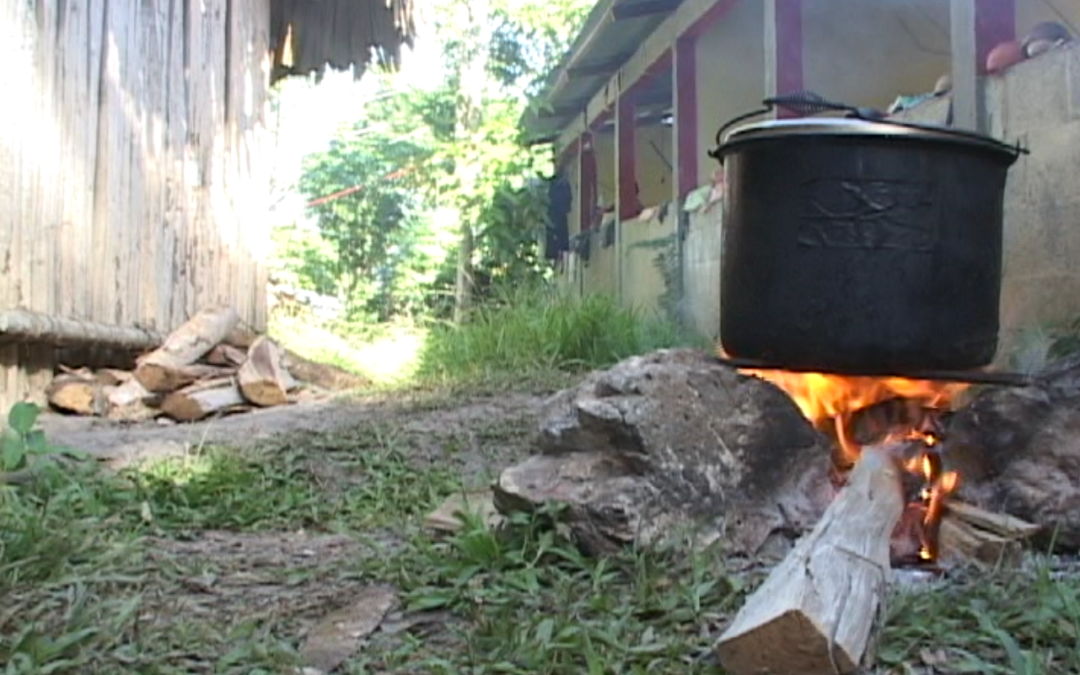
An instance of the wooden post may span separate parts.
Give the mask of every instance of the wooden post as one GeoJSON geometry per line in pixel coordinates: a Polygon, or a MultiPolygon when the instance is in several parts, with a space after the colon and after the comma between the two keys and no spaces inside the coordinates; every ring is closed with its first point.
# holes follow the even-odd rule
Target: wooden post
{"type": "MultiPolygon", "coordinates": [[[[803,33],[803,15],[801,0],[765,0],[763,4],[764,15],[765,73],[766,93],[768,97],[796,92],[805,88],[804,79],[805,75],[803,33]]],[[[795,112],[780,108],[775,111],[776,118],[798,117],[795,112]]]]}
{"type": "Polygon", "coordinates": [[[981,76],[986,75],[986,63],[989,52],[998,44],[1016,37],[1016,13],[1015,0],[950,0],[950,15],[952,64],[952,90],[953,122],[956,127],[972,130],[985,130],[986,124],[981,76]]]}
{"type": "Polygon", "coordinates": [[[594,224],[594,216],[597,198],[597,169],[595,157],[595,151],[591,131],[586,131],[582,135],[579,145],[579,183],[580,187],[579,202],[579,231],[584,232],[592,228],[594,224]]]}
{"type": "Polygon", "coordinates": [[[616,211],[618,221],[630,220],[637,216],[642,209],[638,196],[636,169],[636,107],[631,90],[620,92],[616,106],[616,148],[615,152],[618,196],[616,211]]]}
{"type": "Polygon", "coordinates": [[[699,181],[698,172],[699,166],[697,71],[697,40],[695,35],[683,35],[677,39],[674,52],[674,122],[676,167],[674,183],[675,189],[674,199],[681,201],[697,187],[699,181]]]}

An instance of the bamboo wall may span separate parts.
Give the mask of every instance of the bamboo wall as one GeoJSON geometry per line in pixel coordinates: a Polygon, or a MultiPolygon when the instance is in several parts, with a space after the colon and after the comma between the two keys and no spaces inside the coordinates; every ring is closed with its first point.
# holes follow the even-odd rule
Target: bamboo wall
{"type": "MultiPolygon", "coordinates": [[[[270,0],[3,0],[0,4],[0,36],[6,57],[0,76],[0,300],[0,311],[17,308],[119,326],[136,326],[168,332],[205,304],[229,303],[255,328],[265,328],[265,217],[267,181],[260,155],[265,130],[270,0]]],[[[0,411],[27,395],[37,399],[51,375],[57,350],[42,344],[0,344],[0,411]]]]}

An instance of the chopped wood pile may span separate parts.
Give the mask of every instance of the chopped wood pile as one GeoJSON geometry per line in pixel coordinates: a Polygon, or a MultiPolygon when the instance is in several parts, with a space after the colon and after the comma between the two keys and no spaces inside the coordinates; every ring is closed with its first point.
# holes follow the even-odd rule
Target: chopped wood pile
{"type": "Polygon", "coordinates": [[[139,357],[133,370],[62,367],[45,392],[50,405],[63,412],[129,422],[164,417],[180,422],[192,422],[216,415],[284,405],[368,384],[363,378],[330,365],[313,362],[284,349],[266,336],[257,334],[242,326],[238,314],[231,308],[216,307],[202,311],[174,331],[158,348],[139,357]]]}

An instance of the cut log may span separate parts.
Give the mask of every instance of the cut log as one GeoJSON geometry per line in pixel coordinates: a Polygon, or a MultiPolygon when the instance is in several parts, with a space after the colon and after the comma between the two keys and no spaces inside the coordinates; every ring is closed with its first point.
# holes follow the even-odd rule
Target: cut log
{"type": "Polygon", "coordinates": [[[266,336],[260,336],[249,348],[246,361],[240,368],[237,374],[240,389],[244,397],[256,406],[265,407],[284,405],[288,403],[287,391],[288,383],[281,367],[281,354],[276,344],[266,336]]]}
{"type": "Polygon", "coordinates": [[[160,403],[161,395],[148,392],[137,379],[133,378],[116,387],[108,396],[108,402],[111,407],[124,407],[136,403],[146,403],[152,405],[156,405],[160,403]]]}
{"type": "Polygon", "coordinates": [[[160,346],[163,337],[155,331],[132,327],[124,327],[60,317],[21,309],[0,311],[0,343],[15,342],[64,346],[91,346],[98,349],[102,348],[142,350],[160,346]]]}
{"type": "Polygon", "coordinates": [[[1022,542],[1040,532],[1040,527],[1009,515],[994,513],[964,502],[949,501],[943,516],[939,531],[940,561],[972,564],[984,568],[1018,565],[1022,559],[1022,542]]]}
{"type": "Polygon", "coordinates": [[[234,367],[239,367],[247,360],[247,350],[225,343],[221,343],[208,352],[203,359],[206,363],[217,366],[234,367]]]}
{"type": "Polygon", "coordinates": [[[246,408],[246,402],[234,378],[230,377],[200,382],[167,395],[160,406],[165,415],[177,421],[187,422],[200,420],[214,414],[231,412],[246,408]]]}
{"type": "Polygon", "coordinates": [[[115,421],[133,422],[156,418],[162,412],[155,407],[159,405],[164,397],[160,394],[154,394],[147,391],[137,379],[133,377],[113,388],[108,394],[109,407],[107,417],[115,421]]]}
{"type": "Polygon", "coordinates": [[[245,323],[239,323],[233,327],[223,339],[222,342],[226,344],[244,351],[245,353],[252,345],[259,336],[257,332],[245,323]]]}
{"type": "Polygon", "coordinates": [[[155,419],[162,415],[163,411],[158,408],[152,407],[145,402],[141,401],[135,401],[124,406],[110,406],[105,416],[110,420],[118,422],[138,422],[155,419]]]}
{"type": "Polygon", "coordinates": [[[307,359],[290,351],[286,351],[283,361],[283,365],[288,372],[299,381],[316,385],[326,390],[338,392],[367,386],[371,383],[367,378],[332,365],[320,363],[307,359]]]}
{"type": "Polygon", "coordinates": [[[87,416],[103,416],[107,409],[107,402],[103,385],[91,376],[89,378],[79,375],[67,373],[63,373],[56,376],[46,388],[46,398],[52,406],[61,411],[87,416]]]}
{"type": "Polygon", "coordinates": [[[149,365],[136,371],[136,377],[146,390],[152,393],[165,394],[182,388],[201,380],[213,380],[235,375],[237,369],[233,367],[217,366],[199,363],[194,363],[188,365],[175,367],[159,364],[149,365]]]}
{"type": "Polygon", "coordinates": [[[950,500],[946,506],[946,515],[970,524],[974,527],[1010,539],[1023,539],[1033,536],[1041,530],[1040,526],[1006,514],[994,513],[965,502],[950,500]]]}
{"type": "Polygon", "coordinates": [[[115,386],[120,386],[132,380],[134,375],[129,371],[112,368],[100,368],[94,373],[94,377],[99,381],[106,385],[115,386]]]}
{"type": "Polygon", "coordinates": [[[233,308],[213,308],[202,311],[181,326],[168,337],[162,346],[141,358],[135,371],[135,376],[149,392],[170,392],[186,383],[175,379],[177,372],[197,361],[225,338],[239,323],[239,316],[233,308]]]}
{"type": "Polygon", "coordinates": [[[847,486],[837,495],[813,530],[805,536],[748,599],[717,643],[716,651],[725,670],[732,675],[831,675],[856,672],[866,656],[890,577],[890,537],[905,507],[901,486],[902,470],[891,447],[866,447],[851,473],[847,486]]]}

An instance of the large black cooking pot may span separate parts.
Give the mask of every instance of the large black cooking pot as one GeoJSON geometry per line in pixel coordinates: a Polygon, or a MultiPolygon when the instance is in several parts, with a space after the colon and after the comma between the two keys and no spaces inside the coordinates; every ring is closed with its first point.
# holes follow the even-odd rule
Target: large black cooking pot
{"type": "Polygon", "coordinates": [[[1008,170],[1022,150],[985,136],[949,128],[860,119],[856,109],[849,118],[809,118],[760,122],[736,128],[710,153],[724,165],[726,189],[721,278],[721,344],[727,355],[793,369],[869,373],[975,369],[991,363],[997,350],[1002,257],[1003,198],[1008,170]]]}

